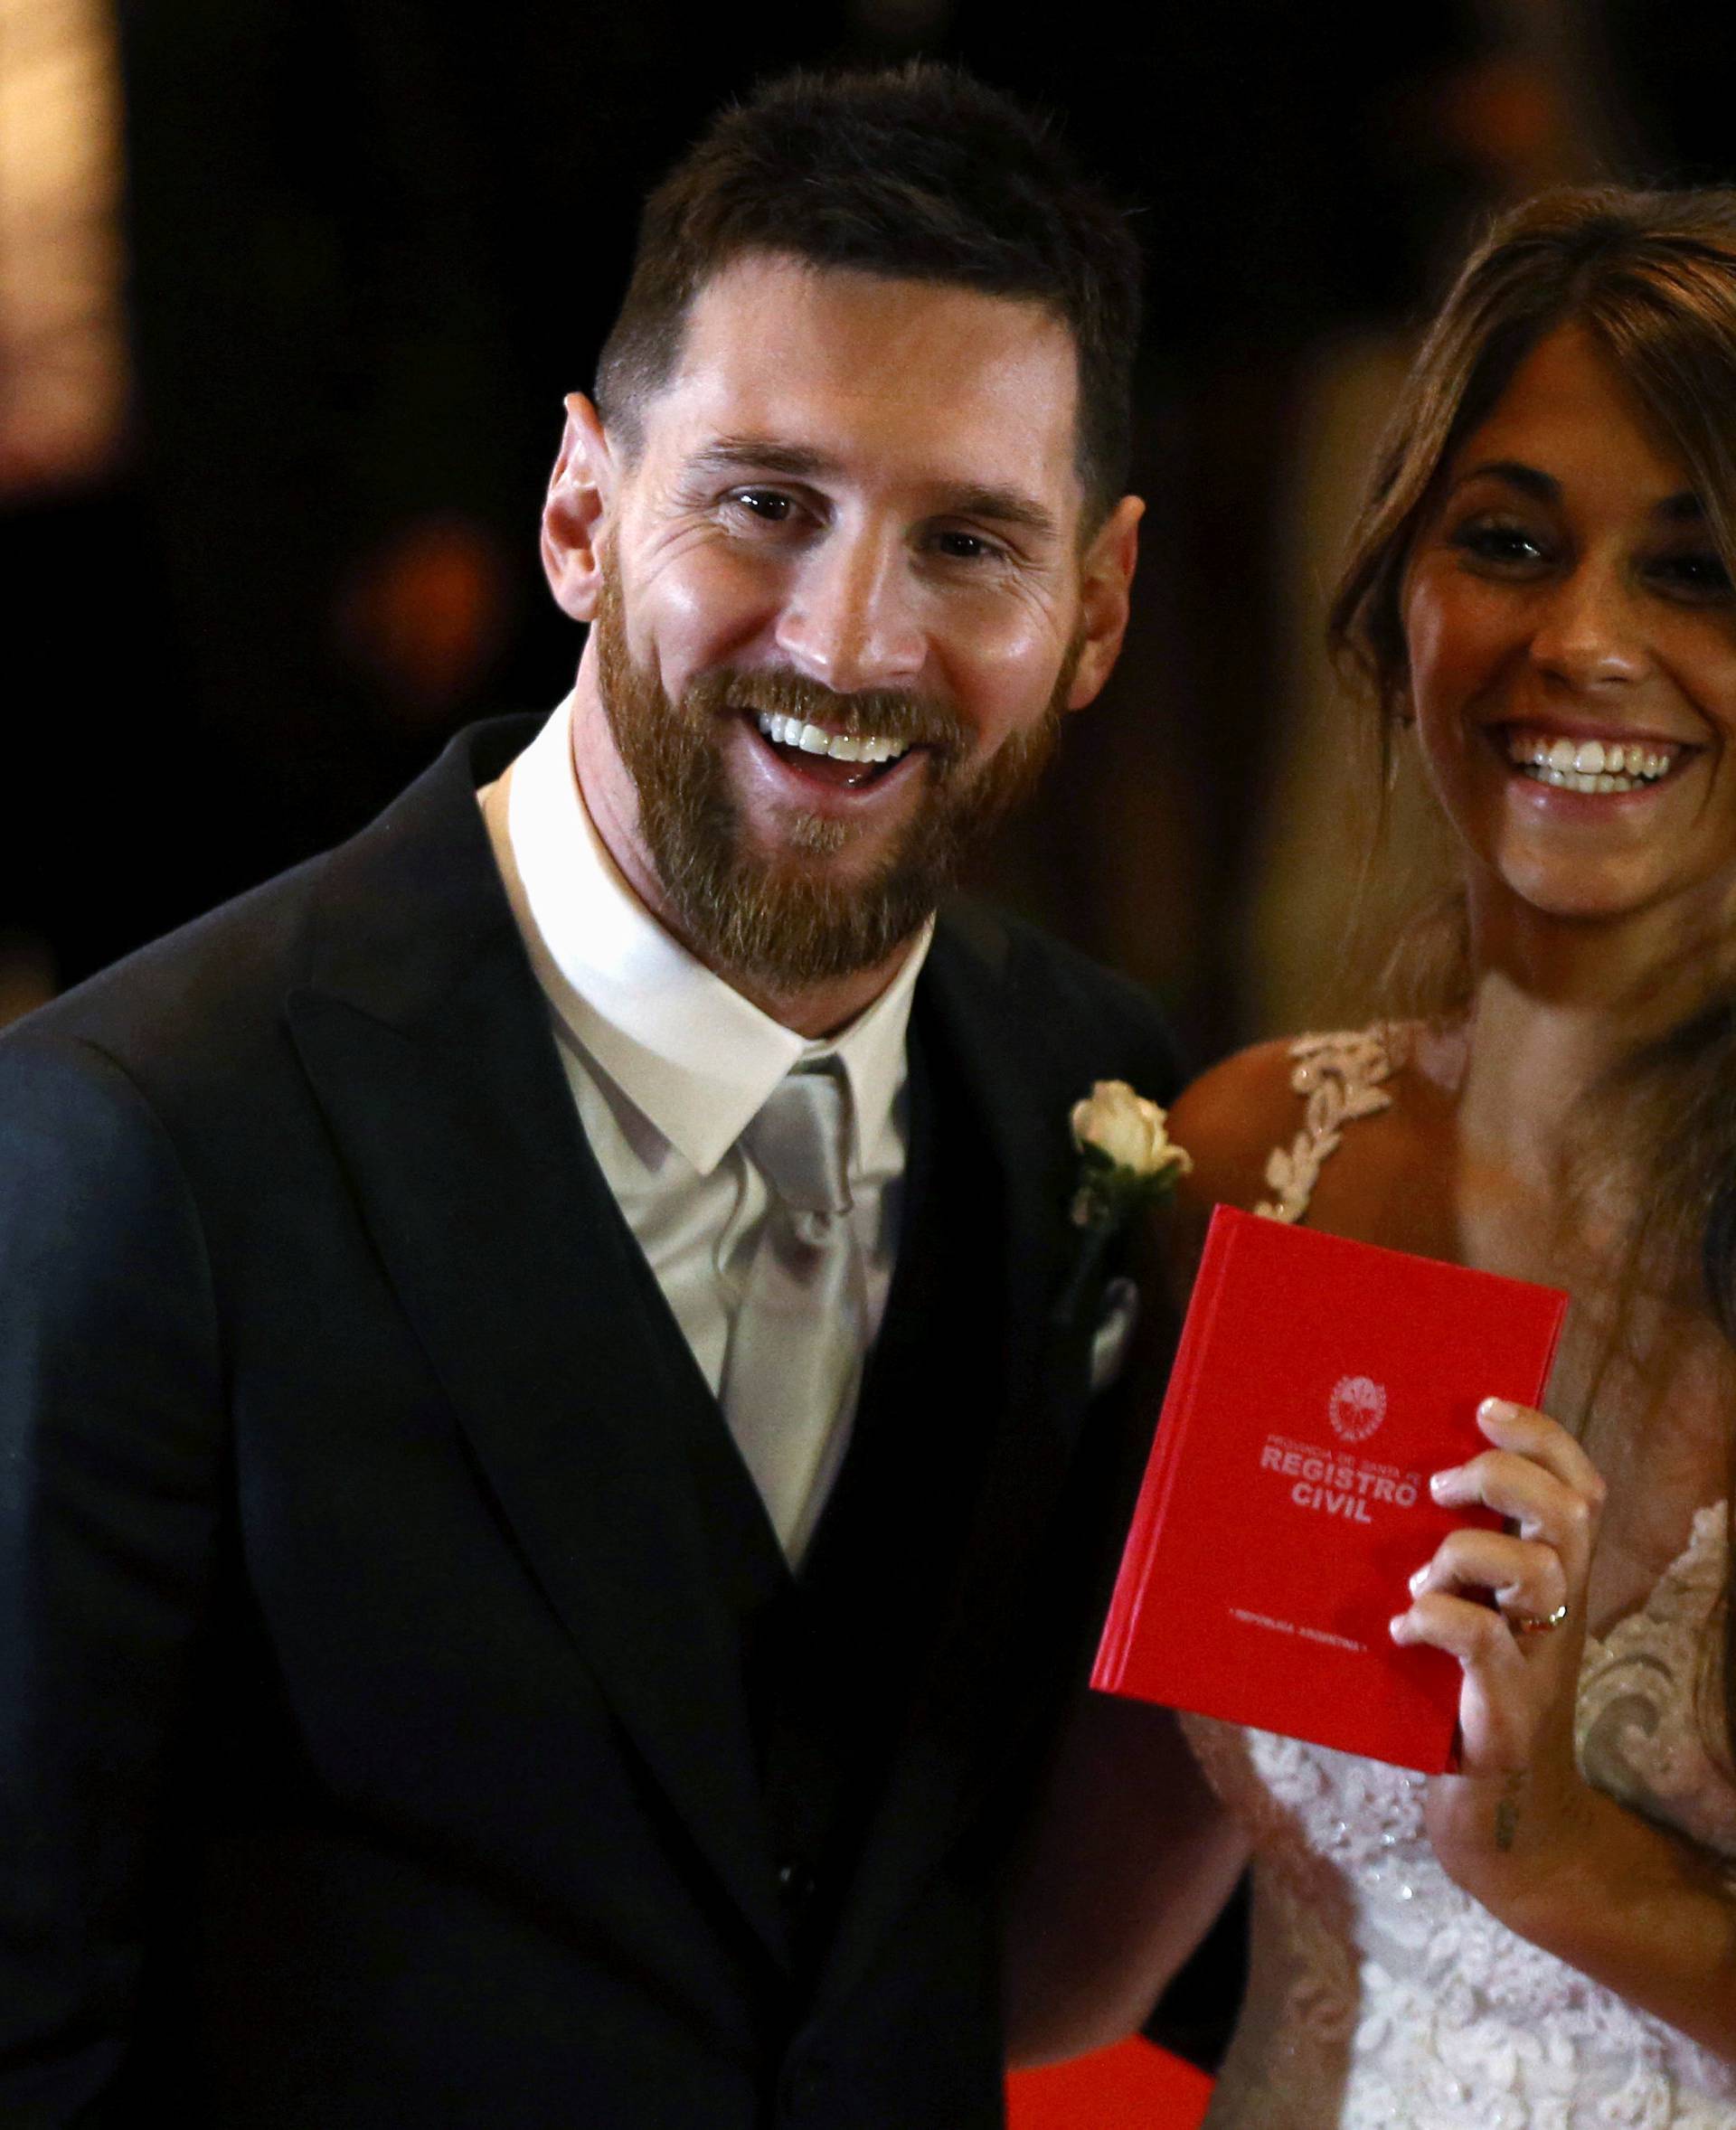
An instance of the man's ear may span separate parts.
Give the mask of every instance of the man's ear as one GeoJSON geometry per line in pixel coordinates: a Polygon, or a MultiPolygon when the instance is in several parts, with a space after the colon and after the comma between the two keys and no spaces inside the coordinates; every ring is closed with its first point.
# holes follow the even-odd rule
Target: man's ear
{"type": "Polygon", "coordinates": [[[541,551],[545,573],[557,604],[571,618],[586,623],[594,617],[601,579],[601,555],[616,489],[616,464],[597,409],[586,396],[575,392],[566,398],[567,418],[560,452],[552,473],[542,519],[541,551]]]}
{"type": "Polygon", "coordinates": [[[1094,700],[1107,681],[1119,654],[1129,618],[1130,588],[1137,559],[1137,526],[1146,508],[1142,500],[1131,495],[1122,497],[1090,542],[1082,559],[1080,579],[1080,654],[1065,707],[1080,710],[1094,700]]]}

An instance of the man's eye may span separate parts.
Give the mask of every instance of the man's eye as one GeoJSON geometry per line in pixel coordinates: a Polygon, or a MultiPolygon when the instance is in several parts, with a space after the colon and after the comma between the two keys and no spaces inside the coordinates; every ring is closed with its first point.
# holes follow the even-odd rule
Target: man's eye
{"type": "Polygon", "coordinates": [[[781,523],[787,522],[794,508],[792,498],[779,492],[752,488],[733,491],[729,500],[731,504],[766,523],[781,523]]]}
{"type": "Polygon", "coordinates": [[[981,535],[960,530],[951,530],[938,533],[935,542],[940,552],[949,559],[970,561],[992,558],[1001,551],[995,543],[981,535]]]}

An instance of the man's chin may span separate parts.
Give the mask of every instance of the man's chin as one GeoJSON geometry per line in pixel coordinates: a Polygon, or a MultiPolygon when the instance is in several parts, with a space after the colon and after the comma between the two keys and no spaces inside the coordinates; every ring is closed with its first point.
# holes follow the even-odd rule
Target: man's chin
{"type": "Polygon", "coordinates": [[[825,794],[823,803],[810,805],[733,784],[729,808],[737,848],[750,862],[773,873],[826,875],[843,883],[860,882],[898,862],[901,853],[923,834],[924,816],[931,813],[935,798],[920,767],[902,774],[895,788],[862,794],[825,794]]]}
{"type": "Polygon", "coordinates": [[[759,877],[772,891],[787,885],[792,891],[859,891],[884,874],[888,861],[886,839],[861,834],[851,823],[811,815],[788,823],[776,838],[743,837],[738,846],[737,864],[744,873],[759,877]]]}
{"type": "Polygon", "coordinates": [[[784,847],[769,859],[739,851],[724,874],[703,881],[690,874],[675,901],[696,944],[718,972],[786,993],[844,978],[882,965],[920,928],[939,899],[945,882],[925,870],[851,862],[851,852],[827,859],[799,855],[784,847]]]}

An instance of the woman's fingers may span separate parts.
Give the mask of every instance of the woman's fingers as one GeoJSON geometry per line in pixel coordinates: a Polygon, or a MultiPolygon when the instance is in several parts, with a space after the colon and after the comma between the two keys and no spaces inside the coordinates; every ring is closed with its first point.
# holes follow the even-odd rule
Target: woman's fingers
{"type": "Polygon", "coordinates": [[[1404,1646],[1423,1644],[1441,1649],[1467,1667],[1477,1667],[1497,1678],[1505,1675],[1516,1682],[1522,1676],[1524,1659],[1503,1616],[1484,1605],[1441,1592],[1429,1592],[1417,1598],[1409,1610],[1391,1622],[1392,1639],[1404,1646]]]}
{"type": "Polygon", "coordinates": [[[1578,1493],[1531,1461],[1508,1452],[1490,1451],[1430,1478],[1432,1498],[1446,1506],[1466,1507],[1480,1503],[1508,1520],[1523,1539],[1541,1541],[1566,1551],[1588,1551],[1596,1520],[1596,1506],[1588,1495],[1578,1493]]]}
{"type": "MultiPolygon", "coordinates": [[[[1568,1797],[1573,1789],[1572,1712],[1589,1572],[1605,1489],[1602,1480],[1579,1444],[1555,1420],[1533,1409],[1490,1399],[1478,1410],[1478,1425],[1490,1448],[1431,1478],[1433,1498],[1448,1506],[1482,1505],[1505,1520],[1504,1530],[1469,1523],[1451,1531],[1411,1579],[1412,1604],[1389,1626],[1394,1643],[1438,1648],[1460,1664],[1458,1777],[1431,1786],[1427,1808],[1431,1839],[1446,1868],[1465,1884],[1491,1856],[1487,1779],[1543,1781],[1551,1796],[1568,1797]]],[[[1505,1850],[1496,1814],[1494,1850],[1505,1850]]]]}
{"type": "Polygon", "coordinates": [[[1413,1600],[1430,1591],[1450,1594],[1487,1591],[1504,1612],[1518,1616],[1546,1618],[1570,1600],[1569,1577],[1561,1554],[1553,1545],[1476,1527],[1463,1527],[1448,1534],[1432,1558],[1410,1579],[1413,1600]]]}
{"type": "MultiPolygon", "coordinates": [[[[1493,1446],[1463,1464],[1435,1475],[1429,1483],[1434,1499],[1449,1506],[1484,1505],[1508,1521],[1505,1532],[1467,1525],[1451,1532],[1411,1579],[1412,1597],[1488,1592],[1504,1613],[1518,1620],[1544,1621],[1581,1601],[1604,1492],[1602,1480],[1579,1444],[1554,1419],[1532,1409],[1490,1399],[1479,1409],[1478,1424],[1493,1446]]],[[[1458,1618],[1457,1637],[1491,1634],[1512,1648],[1513,1633],[1484,1606],[1472,1605],[1483,1624],[1458,1618]]]]}
{"type": "Polygon", "coordinates": [[[1496,1449],[1518,1454],[1553,1474],[1564,1485],[1601,1503],[1604,1489],[1602,1477],[1579,1441],[1555,1419],[1539,1410],[1492,1397],[1482,1401],[1477,1416],[1478,1427],[1496,1449]]]}
{"type": "Polygon", "coordinates": [[[1430,1591],[1390,1624],[1392,1640],[1401,1646],[1427,1645],[1440,1649],[1459,1661],[1464,1676],[1458,1709],[1464,1771],[1480,1773],[1521,1768],[1528,1763],[1544,1712],[1531,1682],[1526,1659],[1502,1614],[1470,1600],[1430,1591]]]}
{"type": "Polygon", "coordinates": [[[1479,1424],[1495,1447],[1463,1464],[1434,1475],[1429,1484],[1434,1499],[1449,1506],[1481,1504],[1511,1520],[1524,1539],[1542,1541],[1561,1550],[1576,1568],[1588,1559],[1605,1492],[1603,1480],[1579,1444],[1558,1423],[1534,1409],[1490,1400],[1479,1409],[1479,1424]]]}

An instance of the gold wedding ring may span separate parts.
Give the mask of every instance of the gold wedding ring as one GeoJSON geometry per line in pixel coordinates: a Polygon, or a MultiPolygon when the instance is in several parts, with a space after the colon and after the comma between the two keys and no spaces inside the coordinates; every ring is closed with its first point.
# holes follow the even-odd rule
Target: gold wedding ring
{"type": "Polygon", "coordinates": [[[1521,1635],[1535,1635],[1553,1631],[1565,1622],[1569,1616],[1569,1606],[1564,1601],[1547,1616],[1542,1616],[1511,1614],[1506,1616],[1514,1633],[1521,1635]]]}

